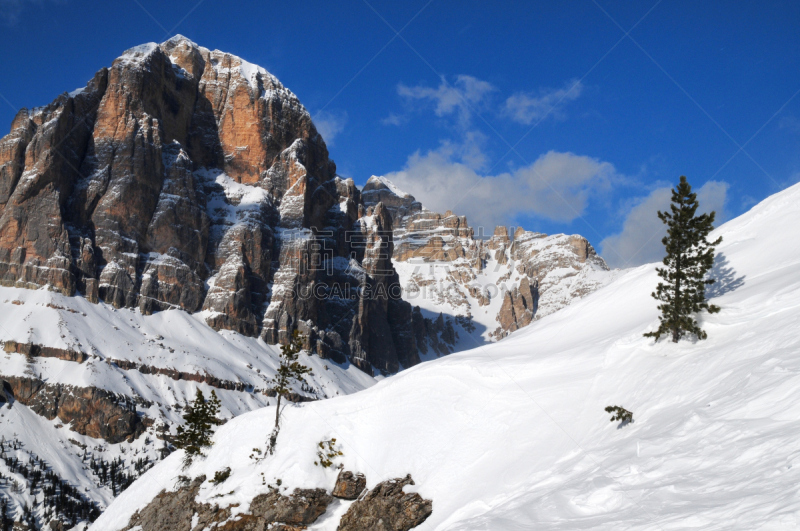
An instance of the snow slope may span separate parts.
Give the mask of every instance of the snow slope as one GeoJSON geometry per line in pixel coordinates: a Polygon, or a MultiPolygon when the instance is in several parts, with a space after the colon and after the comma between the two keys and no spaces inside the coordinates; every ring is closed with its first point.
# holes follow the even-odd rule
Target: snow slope
{"type": "MultiPolygon", "coordinates": [[[[198,387],[208,396],[213,389],[222,401],[222,417],[229,418],[259,408],[275,400],[264,394],[279,365],[279,346],[228,331],[215,332],[205,321],[206,312],[191,314],[178,310],[169,310],[146,316],[136,309],[116,309],[105,303],[92,304],[82,297],[67,297],[45,289],[31,290],[20,288],[0,287],[0,343],[13,341],[84,352],[89,357],[84,363],[0,351],[0,376],[35,376],[50,384],[63,384],[84,387],[96,386],[138,401],[137,412],[155,421],[136,441],[113,444],[76,433],[57,419],[49,422],[21,403],[0,406],[0,440],[20,442],[24,447],[15,455],[25,463],[32,454],[42,458],[55,473],[78,488],[103,509],[114,499],[109,485],[99,482],[82,460],[83,455],[107,461],[122,458],[127,472],[132,472],[137,459],[159,460],[163,442],[157,438],[162,427],[174,433],[176,425],[182,422],[182,406],[192,400],[198,387]],[[170,369],[194,375],[208,375],[241,385],[243,390],[221,389],[186,379],[176,380],[162,374],[146,374],[135,369],[121,369],[119,362],[130,362],[158,369],[170,369]]],[[[312,391],[295,388],[298,393],[322,398],[355,392],[375,384],[375,380],[354,366],[303,354],[302,360],[314,370],[308,379],[312,391]]],[[[13,500],[13,510],[18,517],[20,505],[34,500],[29,492],[15,493],[5,488],[2,493],[13,500]]],[[[11,474],[0,458],[0,474],[11,474]]],[[[24,486],[24,477],[11,475],[24,486]]]]}
{"type": "MultiPolygon", "coordinates": [[[[208,458],[195,463],[185,474],[194,477],[231,466],[232,478],[216,488],[206,483],[200,495],[222,505],[247,501],[266,488],[260,479],[281,478],[287,487],[333,487],[336,473],[313,466],[315,442],[334,436],[342,444],[344,468],[365,472],[370,487],[382,480],[411,473],[421,495],[433,501],[433,514],[419,530],[640,529],[783,529],[796,527],[800,518],[800,445],[800,254],[797,229],[800,225],[800,185],[793,186],[715,231],[725,238],[719,249],[714,302],[722,307],[721,313],[702,318],[708,341],[655,344],[641,335],[657,324],[656,302],[648,296],[657,282],[654,263],[630,271],[611,284],[497,343],[416,366],[357,394],[288,408],[275,455],[256,465],[247,457],[254,446],[263,446],[274,412],[271,406],[240,416],[219,429],[208,458]],[[635,423],[619,428],[602,408],[618,404],[634,412],[635,423]]],[[[171,489],[180,470],[180,452],[164,460],[117,498],[91,529],[109,531],[123,527],[132,513],[164,488],[171,489]]],[[[322,517],[314,529],[335,529],[341,504],[322,517]]]]}
{"type": "MultiPolygon", "coordinates": [[[[0,375],[23,376],[30,370],[42,375],[46,382],[98,387],[165,405],[183,404],[194,396],[196,384],[187,380],[176,381],[161,375],[143,374],[136,370],[124,370],[106,361],[121,360],[163,369],[173,369],[195,374],[209,374],[221,379],[240,383],[251,388],[245,392],[218,390],[225,409],[233,416],[263,405],[268,398],[259,392],[265,390],[279,365],[279,345],[267,345],[261,339],[247,337],[230,331],[214,331],[204,320],[208,312],[189,313],[178,310],[162,311],[149,316],[130,308],[116,309],[105,303],[94,304],[79,296],[67,297],[48,290],[0,287],[0,342],[14,341],[82,351],[90,356],[86,363],[78,363],[52,358],[28,358],[20,354],[0,353],[0,375]]],[[[305,363],[312,365],[315,373],[309,380],[316,389],[320,398],[357,391],[373,384],[373,379],[350,364],[339,365],[315,356],[304,356],[305,363]]],[[[202,388],[207,394],[212,388],[203,384],[202,388]]]]}

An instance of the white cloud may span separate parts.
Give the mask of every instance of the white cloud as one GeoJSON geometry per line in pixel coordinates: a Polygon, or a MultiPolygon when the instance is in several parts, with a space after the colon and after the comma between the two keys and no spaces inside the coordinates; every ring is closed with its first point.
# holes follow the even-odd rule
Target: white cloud
{"type": "Polygon", "coordinates": [[[504,113],[516,122],[528,125],[550,116],[557,117],[559,112],[559,105],[577,99],[583,90],[583,86],[580,80],[571,80],[561,88],[542,90],[537,94],[518,92],[508,98],[505,103],[504,113]]]}
{"type": "MultiPolygon", "coordinates": [[[[435,115],[442,117],[456,114],[460,127],[467,128],[475,111],[483,109],[489,102],[491,94],[498,89],[490,83],[468,75],[459,75],[454,83],[450,84],[443,78],[438,87],[434,88],[422,85],[410,86],[400,83],[397,88],[398,94],[409,102],[420,102],[427,105],[433,104],[435,115]]],[[[576,100],[582,93],[584,86],[580,80],[572,79],[561,88],[553,89],[542,89],[537,92],[518,92],[507,98],[500,110],[501,114],[517,122],[528,125],[548,117],[563,117],[562,107],[565,103],[576,100]]],[[[383,124],[398,125],[404,121],[405,117],[392,114],[383,120],[383,124]]]]}
{"type": "Polygon", "coordinates": [[[347,112],[338,112],[320,111],[314,115],[313,121],[318,131],[326,143],[328,147],[332,146],[337,135],[342,132],[347,121],[347,112]]]}
{"type": "Polygon", "coordinates": [[[589,157],[551,151],[541,156],[532,164],[512,171],[493,176],[480,175],[464,158],[463,145],[444,144],[441,148],[423,155],[418,152],[409,158],[403,170],[385,175],[399,187],[415,196],[423,205],[434,211],[443,212],[449,209],[467,215],[473,228],[484,227],[487,234],[491,234],[494,225],[511,223],[518,214],[536,215],[555,221],[566,222],[573,220],[583,213],[589,196],[592,192],[605,188],[617,174],[612,164],[589,157]]]}
{"type": "Polygon", "coordinates": [[[473,110],[481,105],[490,94],[496,90],[492,84],[467,75],[459,75],[454,84],[448,84],[444,78],[437,88],[422,86],[409,87],[401,83],[397,88],[398,94],[410,101],[419,101],[434,104],[436,115],[441,117],[457,113],[460,123],[464,126],[469,123],[473,110]]]}
{"type": "Polygon", "coordinates": [[[462,139],[460,143],[450,140],[445,140],[441,142],[441,146],[437,151],[452,160],[460,162],[473,170],[478,171],[487,167],[489,159],[484,150],[487,140],[486,135],[476,130],[466,130],[461,134],[462,139]]]}
{"type": "MultiPolygon", "coordinates": [[[[600,244],[603,256],[611,267],[629,267],[663,260],[664,248],[661,241],[666,233],[665,226],[657,216],[657,210],[668,210],[671,200],[671,186],[656,189],[629,210],[620,233],[605,238],[600,244]]],[[[699,213],[716,211],[716,226],[725,220],[724,208],[729,184],[719,181],[709,181],[696,191],[699,204],[699,213]]]]}
{"type": "Polygon", "coordinates": [[[408,120],[407,116],[390,113],[387,117],[381,120],[381,123],[385,125],[390,125],[399,126],[405,124],[408,120]]]}
{"type": "MultiPolygon", "coordinates": [[[[495,225],[511,223],[518,215],[525,214],[561,222],[569,222],[582,215],[591,195],[623,179],[610,163],[571,153],[547,152],[530,165],[495,175],[485,175],[488,159],[484,149],[489,139],[472,125],[473,113],[491,109],[493,93],[497,90],[491,83],[466,75],[461,75],[450,85],[443,78],[438,87],[397,85],[398,94],[411,104],[433,110],[436,116],[454,119],[458,140],[444,140],[439,148],[425,153],[418,152],[409,157],[403,170],[385,175],[401,188],[412,194],[428,208],[440,212],[451,210],[467,215],[475,229],[482,226],[490,235],[495,225]]],[[[516,121],[532,121],[563,101],[575,100],[584,88],[579,82],[573,80],[565,88],[543,92],[537,95],[517,93],[506,101],[502,113],[516,121]]],[[[397,125],[404,117],[390,115],[383,123],[397,125]]]]}

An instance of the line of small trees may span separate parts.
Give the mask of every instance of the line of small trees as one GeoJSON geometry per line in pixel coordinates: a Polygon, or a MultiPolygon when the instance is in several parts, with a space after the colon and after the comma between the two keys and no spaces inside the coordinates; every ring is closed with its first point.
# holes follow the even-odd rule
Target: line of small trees
{"type": "MultiPolygon", "coordinates": [[[[19,492],[26,490],[34,497],[33,505],[24,504],[19,508],[21,513],[18,520],[27,524],[30,529],[36,530],[40,528],[37,522],[36,514],[41,513],[40,521],[47,522],[57,518],[73,527],[82,521],[94,521],[100,514],[100,509],[95,503],[84,497],[80,491],[53,471],[43,459],[30,452],[26,462],[10,452],[19,452],[24,447],[19,440],[11,441],[0,441],[0,457],[12,473],[22,476],[25,482],[24,486],[10,477],[0,475],[0,482],[9,486],[12,491],[19,492]],[[38,497],[39,494],[43,495],[40,502],[38,497]]],[[[13,511],[11,499],[2,496],[3,501],[0,512],[0,531],[13,530],[13,511]]]]}
{"type": "Polygon", "coordinates": [[[10,500],[7,499],[4,494],[0,492],[0,531],[12,531],[14,522],[12,516],[10,504],[10,500]]]}
{"type": "Polygon", "coordinates": [[[121,457],[108,461],[93,456],[89,461],[88,466],[97,479],[100,485],[109,487],[115,497],[130,486],[134,481],[153,466],[153,462],[146,456],[133,461],[133,470],[129,471],[121,457]]]}

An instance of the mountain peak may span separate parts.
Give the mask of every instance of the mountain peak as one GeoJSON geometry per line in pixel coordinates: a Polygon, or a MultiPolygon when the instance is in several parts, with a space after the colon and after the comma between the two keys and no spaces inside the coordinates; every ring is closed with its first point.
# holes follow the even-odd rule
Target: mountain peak
{"type": "Polygon", "coordinates": [[[412,195],[398,188],[392,181],[385,177],[381,176],[372,175],[368,180],[363,189],[367,191],[378,189],[387,189],[400,198],[409,198],[414,199],[412,195]]]}
{"type": "Polygon", "coordinates": [[[186,44],[196,48],[200,48],[200,46],[190,39],[180,34],[177,34],[162,43],[162,47],[168,44],[178,45],[179,44],[186,44]]]}
{"type": "Polygon", "coordinates": [[[141,44],[125,50],[119,58],[115,62],[122,60],[127,63],[134,62],[140,62],[148,57],[160,47],[156,42],[149,42],[147,43],[141,44]]]}

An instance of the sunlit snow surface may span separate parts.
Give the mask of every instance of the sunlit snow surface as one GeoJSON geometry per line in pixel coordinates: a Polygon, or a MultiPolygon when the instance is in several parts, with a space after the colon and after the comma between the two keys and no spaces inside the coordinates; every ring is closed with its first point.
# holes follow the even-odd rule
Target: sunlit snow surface
{"type": "MultiPolygon", "coordinates": [[[[612,284],[494,344],[419,365],[354,395],[287,408],[276,454],[257,465],[248,458],[252,447],[264,444],[275,411],[270,407],[241,416],[219,429],[208,458],[193,465],[186,474],[212,476],[215,471],[231,465],[233,476],[221,486],[204,485],[201,496],[221,505],[239,502],[243,511],[252,497],[263,490],[261,474],[270,482],[279,477],[287,487],[333,487],[335,473],[313,466],[315,442],[334,436],[342,444],[344,468],[365,472],[370,487],[382,480],[411,473],[420,494],[433,501],[433,514],[419,530],[638,529],[793,529],[800,520],[800,333],[800,208],[800,184],[774,196],[716,231],[725,238],[720,248],[714,302],[722,307],[721,313],[702,318],[708,341],[655,344],[641,335],[657,324],[656,302],[649,295],[657,282],[653,264],[631,270],[612,284]],[[634,412],[635,423],[619,429],[602,408],[618,404],[634,412]]],[[[107,531],[123,527],[132,513],[164,488],[172,488],[182,458],[175,453],[121,495],[91,529],[107,531]]],[[[337,517],[326,517],[314,529],[336,529],[337,517]]]]}
{"type": "MultiPolygon", "coordinates": [[[[0,376],[35,376],[50,384],[64,384],[82,387],[95,386],[133,398],[142,398],[153,405],[140,405],[137,409],[156,423],[132,443],[112,444],[78,434],[57,419],[49,421],[17,402],[10,409],[5,403],[0,408],[0,439],[21,441],[25,448],[16,456],[26,462],[31,453],[45,460],[51,469],[104,508],[113,498],[110,487],[101,485],[81,461],[85,444],[91,456],[109,461],[121,457],[129,467],[138,458],[156,459],[164,443],[157,438],[157,428],[165,422],[173,427],[181,421],[181,406],[192,400],[198,387],[208,396],[213,388],[221,400],[223,417],[227,418],[260,408],[274,400],[263,394],[278,365],[279,347],[229,331],[216,332],[204,322],[207,311],[192,315],[179,310],[169,310],[146,316],[134,309],[116,309],[103,303],[93,304],[80,296],[68,297],[46,290],[0,287],[0,339],[80,351],[90,355],[84,363],[41,357],[28,358],[21,354],[0,352],[0,376]],[[209,374],[221,379],[251,386],[245,391],[219,389],[187,380],[174,380],[168,376],[121,369],[111,360],[120,360],[199,375],[209,374]]],[[[306,378],[320,398],[355,392],[375,384],[374,379],[353,366],[302,354],[302,361],[313,368],[313,375],[306,378]]],[[[32,504],[32,496],[26,492],[16,493],[7,488],[2,493],[14,499],[15,505],[32,504]]],[[[11,472],[0,459],[0,473],[7,476],[11,472]]],[[[11,478],[23,483],[23,478],[11,473],[11,478]]]]}

